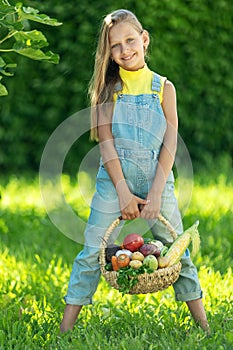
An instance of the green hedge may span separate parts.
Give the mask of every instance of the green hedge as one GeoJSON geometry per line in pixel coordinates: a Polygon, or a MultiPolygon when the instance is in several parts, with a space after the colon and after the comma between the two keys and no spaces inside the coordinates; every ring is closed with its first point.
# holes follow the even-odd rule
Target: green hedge
{"type": "MultiPolygon", "coordinates": [[[[119,0],[116,6],[133,10],[151,34],[151,40],[149,66],[160,74],[165,75],[175,84],[177,91],[179,119],[179,131],[189,150],[195,167],[216,164],[216,159],[223,157],[226,161],[227,166],[231,166],[233,150],[232,135],[232,118],[231,113],[233,109],[232,32],[233,7],[229,0],[212,1],[208,0],[163,0],[149,0],[145,2],[128,0],[123,1],[119,0]]],[[[64,23],[60,28],[41,28],[48,38],[51,50],[60,54],[60,63],[56,66],[17,57],[18,67],[15,71],[15,76],[4,82],[9,91],[9,95],[0,99],[0,164],[2,171],[12,171],[37,170],[45,143],[52,132],[61,122],[71,115],[87,106],[87,85],[92,72],[98,29],[102,17],[116,8],[108,1],[95,2],[88,0],[80,2],[70,0],[67,4],[60,0],[41,3],[41,1],[24,1],[27,6],[32,6],[64,23]]],[[[74,165],[89,147],[87,135],[83,140],[81,147],[73,147],[66,163],[66,171],[73,172],[74,165]]],[[[35,26],[40,30],[40,25],[35,26]]]]}

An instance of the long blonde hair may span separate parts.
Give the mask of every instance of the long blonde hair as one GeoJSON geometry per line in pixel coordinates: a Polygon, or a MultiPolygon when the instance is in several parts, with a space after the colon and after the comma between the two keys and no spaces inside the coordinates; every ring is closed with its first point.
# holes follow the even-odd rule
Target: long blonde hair
{"type": "Polygon", "coordinates": [[[113,102],[114,89],[117,82],[121,80],[119,74],[119,65],[112,61],[110,57],[109,32],[112,27],[117,24],[123,22],[128,22],[140,33],[144,32],[142,26],[135,15],[130,11],[124,9],[120,9],[111,13],[104,18],[100,31],[98,43],[96,51],[94,70],[89,86],[89,92],[91,104],[91,140],[98,140],[98,114],[96,106],[101,104],[113,102]]]}

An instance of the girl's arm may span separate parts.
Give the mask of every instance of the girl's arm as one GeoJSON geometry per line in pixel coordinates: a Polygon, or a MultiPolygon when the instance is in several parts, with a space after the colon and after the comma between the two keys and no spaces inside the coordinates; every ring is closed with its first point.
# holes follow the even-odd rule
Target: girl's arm
{"type": "Polygon", "coordinates": [[[167,122],[167,128],[164,137],[163,143],[160,154],[156,174],[152,186],[148,194],[147,198],[148,202],[143,208],[141,213],[141,217],[148,219],[153,219],[158,217],[160,210],[162,193],[164,189],[166,182],[174,163],[177,145],[177,141],[178,119],[177,113],[176,94],[175,88],[170,81],[166,81],[164,87],[163,99],[162,106],[167,122]]]}
{"type": "Polygon", "coordinates": [[[111,122],[109,122],[109,115],[112,115],[112,110],[104,111],[105,112],[99,110],[98,117],[98,134],[101,154],[104,165],[116,189],[119,200],[119,202],[122,218],[125,220],[130,220],[140,216],[139,207],[138,209],[139,204],[143,205],[146,204],[146,200],[144,200],[132,194],[129,189],[124,176],[119,158],[114,145],[114,141],[111,129],[111,122]]]}

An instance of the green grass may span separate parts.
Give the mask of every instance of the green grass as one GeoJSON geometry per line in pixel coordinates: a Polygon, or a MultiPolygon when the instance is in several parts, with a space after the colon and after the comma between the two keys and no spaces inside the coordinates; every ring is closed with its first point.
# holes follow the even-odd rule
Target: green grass
{"type": "MultiPolygon", "coordinates": [[[[184,218],[184,226],[188,227],[198,218],[200,222],[199,230],[202,240],[201,250],[195,258],[204,294],[204,302],[212,332],[210,338],[195,325],[184,303],[175,302],[172,288],[154,294],[123,296],[117,291],[109,287],[105,280],[101,280],[94,298],[94,305],[83,308],[74,332],[60,335],[59,326],[64,308],[63,296],[65,295],[73,260],[81,246],[64,236],[53,225],[47,216],[42,203],[37,179],[20,179],[13,177],[1,181],[0,235],[1,239],[0,254],[0,349],[30,350],[35,349],[112,349],[124,350],[181,349],[232,349],[233,339],[233,276],[232,272],[233,240],[233,184],[221,177],[215,181],[206,181],[196,180],[191,201],[184,218]]],[[[63,186],[67,199],[75,210],[86,216],[88,212],[77,191],[77,185],[64,175],[63,186]]]]}

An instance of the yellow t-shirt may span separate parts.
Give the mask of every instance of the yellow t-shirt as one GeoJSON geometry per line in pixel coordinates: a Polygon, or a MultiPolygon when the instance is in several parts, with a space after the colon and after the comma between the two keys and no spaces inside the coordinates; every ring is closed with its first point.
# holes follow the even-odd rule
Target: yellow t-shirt
{"type": "MultiPolygon", "coordinates": [[[[153,71],[150,70],[146,64],[145,65],[145,66],[137,71],[127,71],[120,67],[119,69],[119,73],[121,78],[124,83],[123,88],[120,92],[120,93],[125,94],[135,95],[146,94],[150,94],[154,93],[151,88],[152,88],[153,71]]],[[[160,100],[161,104],[162,103],[163,97],[163,90],[166,79],[165,77],[161,77],[161,89],[159,93],[158,93],[160,100]]],[[[115,93],[114,96],[114,101],[118,100],[117,99],[117,93],[115,93]]]]}

